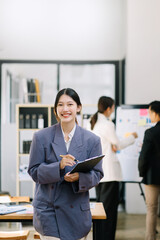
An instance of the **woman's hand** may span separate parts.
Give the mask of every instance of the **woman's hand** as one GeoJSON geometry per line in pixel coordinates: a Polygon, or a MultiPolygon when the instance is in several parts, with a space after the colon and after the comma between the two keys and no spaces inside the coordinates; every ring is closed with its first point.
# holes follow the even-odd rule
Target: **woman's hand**
{"type": "Polygon", "coordinates": [[[62,159],[60,163],[60,169],[64,169],[66,165],[67,166],[72,166],[76,164],[75,160],[74,162],[75,158],[75,157],[69,154],[65,155],[61,155],[59,156],[63,158],[62,159]]]}
{"type": "Polygon", "coordinates": [[[79,180],[79,173],[77,172],[70,174],[69,172],[64,176],[64,180],[68,182],[74,182],[79,180]]]}
{"type": "Polygon", "coordinates": [[[112,150],[112,151],[116,153],[118,149],[117,146],[112,144],[111,146],[112,150]]]}
{"type": "Polygon", "coordinates": [[[132,135],[136,138],[138,138],[138,134],[135,132],[133,132],[132,135]]]}

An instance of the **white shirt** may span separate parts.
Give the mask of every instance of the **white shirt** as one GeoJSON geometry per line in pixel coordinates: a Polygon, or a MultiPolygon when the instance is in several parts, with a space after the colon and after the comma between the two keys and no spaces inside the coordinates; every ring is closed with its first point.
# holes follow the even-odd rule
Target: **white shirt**
{"type": "Polygon", "coordinates": [[[124,148],[134,143],[135,139],[133,135],[128,136],[130,137],[125,138],[120,141],[116,135],[115,126],[113,122],[106,118],[104,114],[98,113],[98,118],[93,130],[93,132],[101,138],[102,150],[102,151],[105,156],[103,159],[103,164],[102,164],[104,173],[104,177],[101,180],[101,182],[117,181],[121,181],[122,179],[122,173],[120,163],[115,152],[112,151],[112,145],[116,145],[117,146],[119,150],[124,148]]]}
{"type": "Polygon", "coordinates": [[[76,128],[76,123],[74,127],[68,135],[69,139],[68,141],[65,140],[65,136],[62,128],[61,126],[63,136],[64,138],[65,143],[67,151],[68,152],[72,138],[73,138],[76,128]]]}

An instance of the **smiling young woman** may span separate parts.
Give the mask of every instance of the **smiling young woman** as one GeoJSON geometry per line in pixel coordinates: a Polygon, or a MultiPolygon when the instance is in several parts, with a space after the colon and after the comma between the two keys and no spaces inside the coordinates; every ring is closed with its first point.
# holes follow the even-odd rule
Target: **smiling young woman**
{"type": "Polygon", "coordinates": [[[73,240],[85,239],[91,228],[91,216],[89,200],[89,189],[97,185],[103,176],[102,162],[100,162],[89,172],[85,173],[77,172],[70,174],[70,172],[76,162],[74,160],[82,161],[89,158],[97,156],[102,154],[100,138],[94,134],[78,126],[76,119],[77,113],[81,111],[82,106],[78,94],[73,89],[67,88],[59,91],[56,97],[54,108],[58,123],[52,126],[39,131],[34,134],[30,154],[30,160],[28,172],[36,183],[35,195],[33,200],[34,212],[33,224],[37,232],[39,232],[42,240],[50,239],[73,240]]]}

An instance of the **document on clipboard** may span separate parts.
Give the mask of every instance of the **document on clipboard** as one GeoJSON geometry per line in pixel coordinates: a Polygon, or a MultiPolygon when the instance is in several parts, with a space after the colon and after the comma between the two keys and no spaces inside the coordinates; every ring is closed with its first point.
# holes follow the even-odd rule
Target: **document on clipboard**
{"type": "Polygon", "coordinates": [[[71,175],[71,173],[80,172],[88,172],[94,168],[92,167],[95,167],[102,159],[105,155],[101,155],[87,159],[83,161],[78,162],[75,166],[70,172],[71,175]]]}

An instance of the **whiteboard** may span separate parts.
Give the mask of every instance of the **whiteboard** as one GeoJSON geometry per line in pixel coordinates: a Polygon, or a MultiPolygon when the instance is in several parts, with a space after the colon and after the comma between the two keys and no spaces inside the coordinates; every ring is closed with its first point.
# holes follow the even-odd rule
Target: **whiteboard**
{"type": "Polygon", "coordinates": [[[117,136],[121,139],[130,135],[131,132],[137,132],[138,136],[138,137],[135,141],[135,143],[122,150],[117,152],[117,156],[120,162],[122,170],[123,180],[124,181],[132,181],[139,182],[143,179],[139,177],[138,164],[138,160],[142,145],[143,141],[144,135],[145,130],[153,126],[153,125],[150,120],[148,112],[148,105],[123,105],[119,107],[118,106],[116,113],[116,130],[117,136]]]}

